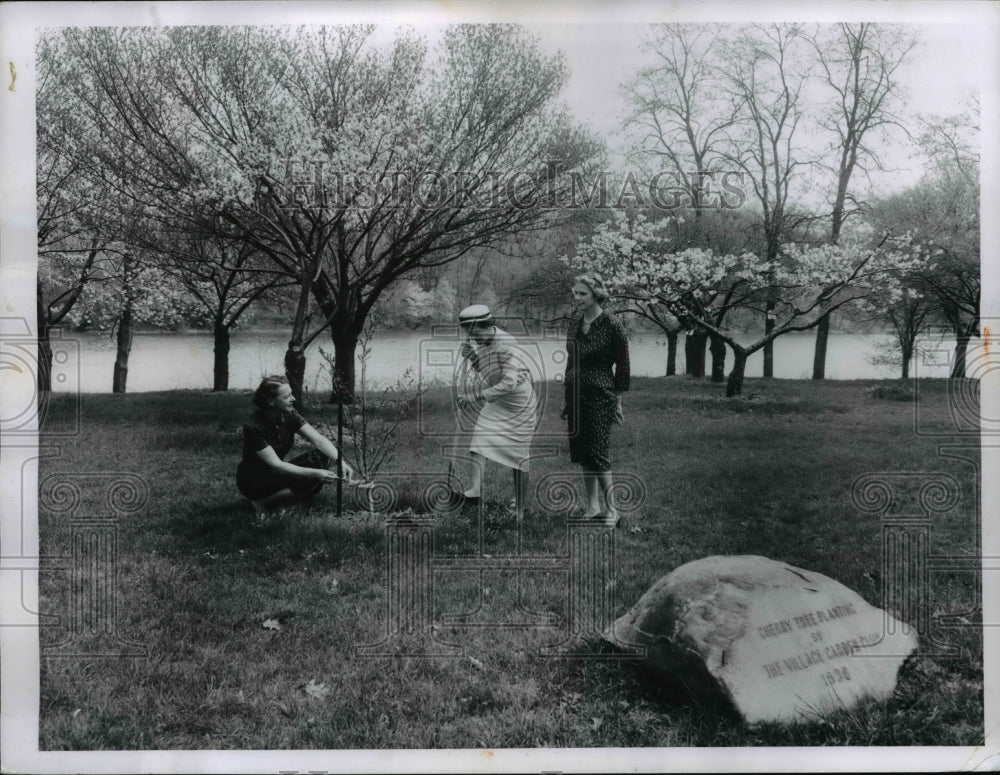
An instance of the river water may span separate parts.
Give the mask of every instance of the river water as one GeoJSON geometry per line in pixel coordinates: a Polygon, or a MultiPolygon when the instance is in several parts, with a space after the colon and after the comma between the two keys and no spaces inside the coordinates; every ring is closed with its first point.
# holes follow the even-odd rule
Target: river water
{"type": "MultiPolygon", "coordinates": [[[[129,392],[212,388],[213,340],[209,333],[145,333],[135,335],[130,358],[127,388],[129,392]]],[[[374,337],[366,367],[369,386],[392,385],[408,371],[425,382],[450,381],[457,343],[454,329],[430,332],[387,332],[374,337]]],[[[106,334],[64,332],[53,341],[55,360],[53,387],[54,391],[110,392],[115,351],[114,339],[106,334]]],[[[888,350],[886,335],[830,333],[826,369],[826,378],[838,380],[895,378],[899,375],[899,366],[876,365],[872,360],[888,350]]],[[[287,342],[287,332],[236,332],[232,336],[230,358],[230,389],[253,389],[263,375],[283,372],[283,358],[287,342]]],[[[563,374],[566,342],[563,334],[527,334],[511,330],[521,341],[528,367],[542,380],[563,374]]],[[[809,332],[784,335],[775,341],[774,374],[777,378],[806,379],[811,376],[815,336],[809,332]]],[[[634,376],[664,376],[667,351],[666,338],[649,333],[632,335],[630,342],[631,371],[634,376]]],[[[954,339],[929,338],[921,343],[921,354],[911,366],[911,376],[947,377],[954,339]]],[[[332,353],[332,342],[327,337],[309,346],[306,385],[312,389],[326,390],[329,384],[328,370],[319,349],[332,353]]],[[[763,354],[760,350],[748,360],[746,377],[762,376],[763,354]]],[[[678,342],[677,371],[684,374],[683,335],[678,342]]],[[[726,371],[732,366],[732,354],[727,350],[726,371]]],[[[737,338],[750,343],[752,334],[737,338]]]]}

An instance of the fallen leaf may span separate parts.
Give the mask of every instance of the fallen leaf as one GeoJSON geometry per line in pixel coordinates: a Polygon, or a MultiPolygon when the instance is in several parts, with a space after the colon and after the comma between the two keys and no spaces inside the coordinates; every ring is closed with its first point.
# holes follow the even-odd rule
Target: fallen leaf
{"type": "Polygon", "coordinates": [[[473,667],[479,670],[484,670],[485,668],[484,664],[479,660],[475,658],[470,656],[469,660],[473,667]]]}
{"type": "Polygon", "coordinates": [[[603,723],[603,718],[599,718],[595,717],[596,718],[592,718],[592,729],[595,730],[599,729],[603,723]]]}
{"type": "Polygon", "coordinates": [[[630,528],[629,527],[629,532],[633,533],[634,534],[638,534],[643,532],[642,528],[638,526],[634,526],[630,528]]]}
{"type": "Polygon", "coordinates": [[[264,629],[277,630],[281,630],[281,626],[280,622],[276,619],[265,619],[262,625],[264,629]]]}
{"type": "Polygon", "coordinates": [[[75,718],[82,712],[82,708],[78,708],[73,711],[72,716],[74,718],[75,718]]]}
{"type": "Polygon", "coordinates": [[[305,687],[305,692],[312,697],[316,699],[324,699],[329,695],[331,690],[323,683],[316,683],[315,679],[311,679],[305,687]]]}

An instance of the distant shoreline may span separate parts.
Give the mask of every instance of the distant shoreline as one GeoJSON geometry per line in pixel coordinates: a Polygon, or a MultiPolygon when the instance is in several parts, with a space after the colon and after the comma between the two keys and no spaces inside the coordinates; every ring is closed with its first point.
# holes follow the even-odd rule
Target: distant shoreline
{"type": "MultiPolygon", "coordinates": [[[[192,336],[203,335],[209,337],[214,335],[212,329],[190,328],[171,330],[136,327],[132,334],[138,336],[192,336]]],[[[231,336],[252,335],[271,336],[288,335],[288,328],[235,328],[229,331],[231,336]]],[[[893,329],[830,329],[830,335],[894,335],[893,329]]],[[[375,333],[376,338],[382,335],[430,334],[433,329],[429,327],[412,328],[386,328],[375,333]]],[[[60,330],[68,334],[93,336],[100,335],[112,336],[111,331],[98,329],[75,330],[57,325],[53,330],[60,330]]],[[[666,338],[666,333],[650,328],[630,332],[631,335],[661,337],[666,338]]],[[[725,333],[740,335],[763,335],[763,330],[737,329],[724,329],[725,333]]],[[[928,335],[953,335],[941,327],[927,331],[928,335]]],[[[814,333],[814,328],[804,331],[787,332],[783,337],[791,334],[806,335],[814,333]]],[[[447,327],[450,323],[435,323],[435,327],[447,327]]],[[[316,341],[325,339],[321,334],[316,341]]],[[[685,332],[681,332],[678,336],[683,336],[685,332]]]]}

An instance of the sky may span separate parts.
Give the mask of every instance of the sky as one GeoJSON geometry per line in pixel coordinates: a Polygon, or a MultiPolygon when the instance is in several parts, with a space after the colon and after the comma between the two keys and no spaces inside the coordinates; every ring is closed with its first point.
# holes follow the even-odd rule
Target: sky
{"type": "MultiPolygon", "coordinates": [[[[633,76],[643,60],[637,42],[644,25],[634,24],[605,25],[587,24],[571,26],[548,25],[531,29],[542,36],[543,43],[549,50],[562,49],[568,57],[571,74],[565,97],[576,115],[605,132],[613,131],[626,106],[618,90],[619,85],[633,76]]],[[[931,113],[949,113],[959,110],[963,93],[979,90],[981,70],[985,63],[985,30],[968,24],[915,24],[920,43],[900,70],[900,80],[910,93],[909,108],[915,111],[931,113]]]]}
{"type": "MultiPolygon", "coordinates": [[[[732,7],[722,3],[706,3],[703,12],[695,12],[691,4],[673,3],[685,12],[668,16],[651,12],[652,5],[623,4],[621,13],[611,13],[605,3],[593,3],[589,12],[566,13],[562,12],[514,14],[506,16],[525,24],[547,53],[563,53],[571,72],[562,98],[574,116],[607,140],[613,149],[622,149],[621,123],[629,108],[620,87],[635,75],[646,57],[640,45],[641,33],[653,22],[678,19],[748,23],[759,20],[792,20],[779,4],[771,4],[772,13],[761,13],[757,4],[750,14],[744,6],[732,7]]],[[[962,12],[963,2],[952,3],[948,9],[929,1],[908,12],[885,13],[886,4],[840,4],[847,9],[870,8],[874,13],[797,16],[797,20],[828,22],[865,19],[912,25],[919,42],[897,73],[905,95],[905,112],[911,115],[950,115],[960,112],[970,96],[989,89],[1000,64],[997,42],[997,30],[962,12]]],[[[872,176],[872,194],[900,190],[919,181],[924,162],[904,135],[897,133],[876,144],[888,172],[872,176]]],[[[439,22],[462,17],[422,14],[403,18],[404,23],[422,30],[433,43],[439,32],[439,22]]],[[[386,13],[374,40],[387,43],[399,29],[397,16],[386,13]]],[[[816,2],[805,6],[814,10],[832,5],[816,2]]],[[[905,4],[889,5],[901,10],[905,4]]]]}
{"type": "MultiPolygon", "coordinates": [[[[463,22],[515,21],[526,25],[548,53],[563,52],[571,71],[563,98],[573,114],[618,148],[617,137],[627,105],[619,87],[634,75],[644,59],[639,41],[642,28],[659,21],[750,23],[756,21],[789,21],[824,22],[868,20],[913,24],[921,42],[900,70],[900,79],[908,93],[907,108],[911,113],[946,114],[958,112],[966,95],[980,91],[984,78],[997,82],[999,13],[992,15],[993,26],[983,23],[985,2],[838,2],[812,2],[796,5],[784,2],[681,2],[502,3],[424,2],[353,2],[213,3],[59,4],[66,13],[44,15],[47,24],[58,18],[64,24],[298,24],[373,23],[378,26],[372,41],[378,45],[390,42],[401,26],[411,26],[424,33],[432,44],[439,35],[443,24],[463,22]]],[[[911,157],[909,143],[897,142],[889,147],[888,165],[897,171],[892,180],[882,181],[882,188],[899,188],[917,181],[921,161],[911,157]]]]}

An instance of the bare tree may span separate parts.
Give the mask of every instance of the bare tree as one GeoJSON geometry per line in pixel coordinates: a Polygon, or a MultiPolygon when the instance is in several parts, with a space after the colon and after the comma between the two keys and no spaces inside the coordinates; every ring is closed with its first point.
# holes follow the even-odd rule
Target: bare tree
{"type": "Polygon", "coordinates": [[[37,140],[36,145],[36,191],[38,270],[36,276],[36,317],[39,367],[38,390],[45,393],[51,390],[51,329],[62,323],[72,311],[103,257],[104,237],[95,233],[93,211],[100,203],[102,189],[86,177],[87,133],[66,88],[63,56],[65,51],[53,41],[42,35],[36,51],[37,72],[36,107],[37,140]]]}
{"type": "MultiPolygon", "coordinates": [[[[843,223],[856,209],[857,201],[851,194],[852,177],[857,169],[867,172],[866,163],[879,164],[878,156],[869,144],[872,134],[900,123],[895,109],[902,96],[896,72],[915,45],[914,34],[901,26],[866,23],[851,24],[843,23],[833,27],[821,26],[810,38],[824,87],[834,93],[829,108],[819,121],[821,127],[834,135],[837,163],[833,170],[837,181],[831,209],[829,239],[834,245],[838,241],[843,223]]],[[[823,315],[817,327],[812,379],[824,379],[830,315],[823,315]]]]}
{"type": "MultiPolygon", "coordinates": [[[[659,165],[653,172],[661,182],[666,177],[670,190],[683,192],[680,209],[693,214],[693,222],[686,229],[694,245],[702,246],[707,194],[725,171],[726,151],[729,139],[727,131],[738,122],[740,101],[719,88],[722,53],[729,43],[722,25],[663,24],[653,26],[643,39],[642,46],[653,57],[653,63],[643,68],[625,88],[632,108],[625,125],[635,134],[632,157],[659,165]]],[[[686,338],[686,365],[689,375],[704,376],[705,341],[712,339],[712,381],[723,381],[725,368],[725,345],[717,335],[697,326],[686,338]]],[[[671,346],[676,347],[677,321],[673,321],[663,329],[671,346]]],[[[717,325],[722,326],[728,306],[717,308],[717,325]]],[[[672,373],[671,358],[668,354],[668,373],[672,373]]]]}
{"type": "Polygon", "coordinates": [[[226,391],[229,386],[229,357],[231,332],[246,316],[256,302],[273,297],[279,289],[294,286],[295,280],[275,271],[248,242],[225,235],[223,228],[207,224],[204,233],[187,230],[159,233],[163,240],[157,247],[164,269],[176,278],[189,295],[199,316],[205,319],[213,332],[213,391],[226,391]]]}
{"type": "Polygon", "coordinates": [[[937,313],[951,329],[956,339],[956,348],[950,375],[953,379],[966,377],[968,345],[973,337],[979,336],[981,320],[981,271],[979,161],[979,105],[974,103],[955,116],[923,118],[919,144],[931,163],[928,172],[920,183],[899,198],[905,206],[895,203],[901,226],[913,230],[923,242],[937,251],[934,264],[918,274],[917,280],[923,291],[935,299],[937,313]]]}
{"type": "MultiPolygon", "coordinates": [[[[728,142],[725,158],[744,172],[759,210],[761,240],[759,250],[766,265],[771,267],[778,259],[781,247],[799,221],[792,211],[793,196],[792,183],[798,169],[809,163],[805,149],[797,145],[796,133],[806,113],[803,93],[811,77],[811,69],[804,54],[806,43],[801,25],[793,24],[755,25],[742,29],[723,54],[722,86],[738,106],[738,120],[726,130],[728,142]]],[[[773,335],[779,288],[765,289],[764,377],[773,377],[773,335]]]]}

